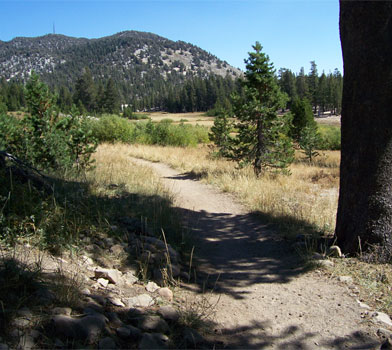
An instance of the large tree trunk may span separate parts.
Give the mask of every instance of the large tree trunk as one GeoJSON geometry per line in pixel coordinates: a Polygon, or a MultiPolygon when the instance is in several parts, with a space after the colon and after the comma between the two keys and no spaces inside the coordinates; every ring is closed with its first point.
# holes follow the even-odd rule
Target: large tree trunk
{"type": "Polygon", "coordinates": [[[374,245],[380,246],[385,258],[391,258],[392,254],[392,111],[391,107],[392,97],[392,1],[346,1],[340,0],[340,32],[344,64],[344,80],[342,114],[342,147],[340,191],[336,231],[338,243],[346,253],[356,253],[360,249],[369,249],[374,245]]]}

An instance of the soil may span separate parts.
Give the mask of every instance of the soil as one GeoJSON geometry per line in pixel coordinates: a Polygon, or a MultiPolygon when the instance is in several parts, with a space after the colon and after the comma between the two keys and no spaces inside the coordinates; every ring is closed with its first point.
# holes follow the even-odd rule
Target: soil
{"type": "Polygon", "coordinates": [[[175,195],[175,205],[182,214],[184,224],[196,241],[195,256],[197,260],[198,280],[204,283],[184,285],[191,293],[199,295],[207,290],[212,290],[212,297],[217,301],[212,340],[221,348],[292,349],[380,349],[380,343],[376,336],[378,326],[371,322],[356,300],[355,285],[340,282],[326,273],[322,268],[309,270],[308,265],[298,256],[291,243],[282,239],[268,226],[253,216],[229,194],[219,192],[212,187],[201,183],[188,174],[182,174],[166,165],[132,158],[133,162],[151,167],[160,175],[164,183],[175,195]]]}

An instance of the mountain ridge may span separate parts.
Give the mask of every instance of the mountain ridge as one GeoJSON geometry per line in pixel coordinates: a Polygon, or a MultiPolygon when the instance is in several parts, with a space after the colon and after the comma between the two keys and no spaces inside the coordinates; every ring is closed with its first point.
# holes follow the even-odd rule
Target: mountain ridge
{"type": "Polygon", "coordinates": [[[42,76],[52,86],[55,80],[69,86],[77,77],[83,68],[88,67],[96,79],[112,76],[119,78],[118,70],[125,73],[124,80],[129,81],[127,70],[133,70],[142,76],[153,70],[159,70],[161,75],[166,79],[169,74],[188,76],[216,74],[223,77],[228,75],[234,78],[241,75],[241,71],[195,45],[181,41],[173,41],[153,33],[134,31],[124,31],[112,35],[92,39],[71,37],[61,34],[48,34],[37,37],[16,37],[9,41],[0,41],[0,75],[8,81],[12,79],[21,80],[26,80],[33,70],[42,76]],[[49,74],[55,75],[51,80],[49,74]],[[105,69],[101,65],[109,65],[105,69]]]}

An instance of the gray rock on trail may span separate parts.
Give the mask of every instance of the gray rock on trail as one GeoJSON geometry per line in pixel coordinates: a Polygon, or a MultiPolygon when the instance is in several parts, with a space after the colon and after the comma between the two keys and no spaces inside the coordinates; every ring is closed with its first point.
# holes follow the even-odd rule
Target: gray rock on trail
{"type": "Polygon", "coordinates": [[[141,307],[148,307],[153,305],[154,304],[154,300],[147,294],[142,294],[137,296],[129,298],[127,300],[128,307],[132,308],[141,307]]]}
{"type": "Polygon", "coordinates": [[[136,284],[134,283],[138,282],[138,278],[133,274],[135,273],[128,271],[130,272],[125,273],[122,277],[122,281],[124,284],[131,285],[136,284]]]}
{"type": "Polygon", "coordinates": [[[167,349],[169,344],[169,339],[166,335],[158,333],[144,333],[142,338],[139,344],[138,349],[144,350],[157,349],[167,349]]]}
{"type": "Polygon", "coordinates": [[[338,279],[341,282],[348,284],[352,284],[353,282],[353,278],[350,276],[339,276],[338,279]]]}
{"type": "Polygon", "coordinates": [[[146,287],[145,287],[148,292],[153,293],[160,288],[155,282],[150,281],[150,282],[147,283],[146,287]]]}
{"type": "Polygon", "coordinates": [[[114,284],[120,283],[119,282],[121,277],[121,273],[119,270],[113,269],[108,269],[97,267],[94,272],[96,278],[102,278],[106,279],[110,282],[114,284]]]}
{"type": "Polygon", "coordinates": [[[374,312],[372,316],[375,321],[381,323],[382,323],[390,327],[392,327],[392,321],[388,315],[384,313],[380,312],[374,312]]]}
{"type": "Polygon", "coordinates": [[[109,282],[109,280],[102,278],[98,278],[97,281],[100,286],[101,284],[101,286],[106,288],[108,286],[109,282]]]}
{"type": "Polygon", "coordinates": [[[112,349],[116,349],[116,344],[114,340],[110,337],[106,337],[102,339],[99,342],[98,348],[101,349],[105,349],[109,350],[112,349]]]}
{"type": "Polygon", "coordinates": [[[176,321],[178,320],[180,315],[179,314],[178,310],[177,310],[171,306],[163,306],[159,308],[158,313],[159,314],[166,320],[175,322],[176,321]]]}
{"type": "Polygon", "coordinates": [[[121,307],[125,307],[125,305],[121,300],[121,299],[114,297],[110,297],[109,296],[108,301],[115,306],[121,307]]]}
{"type": "Polygon", "coordinates": [[[152,332],[161,333],[165,333],[169,331],[169,327],[166,321],[159,316],[148,315],[150,316],[145,316],[140,318],[138,322],[138,328],[139,328],[145,331],[152,332]]]}
{"type": "Polygon", "coordinates": [[[391,331],[383,328],[379,328],[376,333],[379,337],[388,339],[392,339],[392,331],[391,331]]]}

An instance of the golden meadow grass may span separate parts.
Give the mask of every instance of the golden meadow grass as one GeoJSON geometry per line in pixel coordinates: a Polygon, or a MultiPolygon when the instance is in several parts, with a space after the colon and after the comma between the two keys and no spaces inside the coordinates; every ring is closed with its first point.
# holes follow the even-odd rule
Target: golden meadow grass
{"type": "MultiPolygon", "coordinates": [[[[291,176],[268,174],[260,178],[256,178],[251,167],[237,169],[236,164],[226,160],[210,158],[210,150],[207,146],[193,149],[174,147],[140,146],[130,146],[127,151],[128,155],[153,161],[164,162],[181,171],[190,172],[199,177],[204,181],[214,185],[223,191],[233,193],[252,211],[259,212],[272,218],[289,218],[312,225],[325,232],[332,233],[335,223],[337,206],[340,153],[335,151],[322,152],[312,165],[308,163],[299,152],[296,156],[296,162],[290,166],[291,176]]],[[[291,232],[296,235],[299,232],[291,232]]]]}

